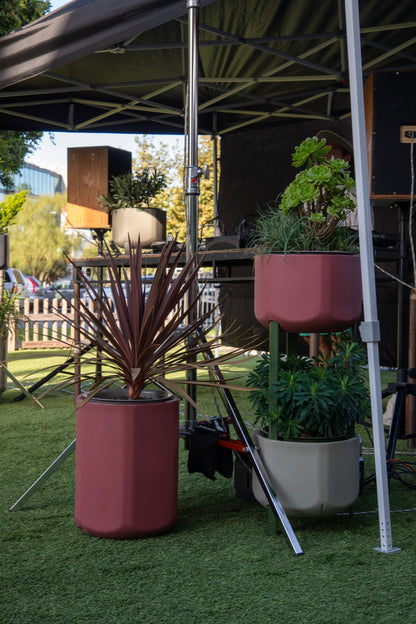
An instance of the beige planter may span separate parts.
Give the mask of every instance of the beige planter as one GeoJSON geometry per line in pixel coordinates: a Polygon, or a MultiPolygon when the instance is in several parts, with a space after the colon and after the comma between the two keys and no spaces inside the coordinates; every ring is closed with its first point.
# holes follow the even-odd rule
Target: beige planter
{"type": "Polygon", "coordinates": [[[149,247],[155,242],[165,241],[166,237],[166,212],[158,208],[147,208],[143,210],[138,210],[134,208],[126,208],[122,209],[113,210],[111,214],[112,222],[112,230],[113,240],[115,244],[126,249],[128,245],[129,235],[134,247],[140,234],[141,244],[143,248],[149,247]]]}
{"type": "MultiPolygon", "coordinates": [[[[271,440],[261,430],[256,430],[253,436],[254,442],[259,448],[260,454],[270,478],[271,484],[287,513],[296,516],[324,516],[336,514],[349,508],[359,496],[359,467],[361,440],[358,434],[347,440],[323,442],[306,442],[271,440]]],[[[268,504],[257,478],[253,475],[253,493],[257,501],[264,506],[268,504]]]]}

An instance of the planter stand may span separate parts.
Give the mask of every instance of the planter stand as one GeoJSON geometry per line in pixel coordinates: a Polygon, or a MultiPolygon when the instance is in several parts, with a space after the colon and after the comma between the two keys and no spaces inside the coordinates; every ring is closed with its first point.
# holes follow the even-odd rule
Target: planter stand
{"type": "MultiPolygon", "coordinates": [[[[271,397],[273,396],[272,389],[272,381],[278,377],[279,357],[279,324],[275,321],[270,321],[269,326],[269,345],[270,361],[269,380],[270,406],[272,407],[271,397]]],[[[296,355],[297,353],[298,334],[287,334],[287,355],[296,355]]],[[[276,518],[271,511],[269,506],[267,511],[268,517],[268,524],[269,532],[271,535],[276,534],[277,528],[276,518]]],[[[272,423],[269,429],[269,438],[272,439],[277,440],[277,423],[272,423]]]]}

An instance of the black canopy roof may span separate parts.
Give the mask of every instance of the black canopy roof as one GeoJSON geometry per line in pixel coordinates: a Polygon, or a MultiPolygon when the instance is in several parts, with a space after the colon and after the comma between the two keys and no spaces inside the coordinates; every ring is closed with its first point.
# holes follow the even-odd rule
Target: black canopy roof
{"type": "MultiPolygon", "coordinates": [[[[69,4],[7,36],[0,38],[0,129],[148,133],[182,133],[184,125],[187,72],[187,2],[183,0],[74,0],[69,4]]],[[[318,4],[304,0],[207,0],[201,2],[199,37],[199,127],[201,132],[225,134],[243,129],[308,119],[329,122],[347,117],[350,112],[343,0],[321,0],[318,4]]],[[[382,70],[416,70],[416,3],[397,0],[362,0],[360,10],[363,75],[382,70]]]]}

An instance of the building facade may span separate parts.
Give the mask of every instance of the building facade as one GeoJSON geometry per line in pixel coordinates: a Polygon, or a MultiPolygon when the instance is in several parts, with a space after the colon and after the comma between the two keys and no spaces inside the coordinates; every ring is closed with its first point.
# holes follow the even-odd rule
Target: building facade
{"type": "Polygon", "coordinates": [[[10,194],[23,190],[28,190],[31,195],[36,196],[41,196],[45,195],[50,196],[56,193],[64,193],[66,189],[62,175],[47,169],[42,168],[30,163],[25,163],[19,173],[14,175],[13,182],[13,188],[5,189],[0,183],[0,200],[2,200],[10,194]]]}

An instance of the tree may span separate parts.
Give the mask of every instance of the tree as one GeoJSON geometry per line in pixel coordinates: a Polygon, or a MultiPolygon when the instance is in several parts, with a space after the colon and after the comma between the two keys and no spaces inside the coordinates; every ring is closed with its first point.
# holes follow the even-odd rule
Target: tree
{"type": "Polygon", "coordinates": [[[63,232],[60,226],[60,211],[66,206],[66,199],[64,195],[56,194],[52,197],[45,196],[27,199],[22,210],[17,215],[15,223],[10,229],[11,234],[10,241],[10,265],[20,269],[23,273],[35,276],[42,281],[52,281],[66,274],[67,263],[63,254],[69,255],[81,247],[79,237],[63,232]]]}
{"type": "Polygon", "coordinates": [[[26,199],[27,191],[22,191],[13,195],[8,195],[5,200],[0,202],[0,233],[8,233],[8,228],[16,222],[16,218],[18,213],[22,208],[26,199]]]}
{"type": "MultiPolygon", "coordinates": [[[[167,211],[167,233],[177,237],[179,241],[186,241],[186,228],[184,178],[184,159],[183,148],[179,139],[171,150],[165,142],[155,146],[154,137],[143,135],[135,138],[138,146],[134,159],[133,168],[137,169],[146,166],[155,168],[166,175],[168,182],[167,188],[156,196],[156,204],[167,211]]],[[[214,201],[214,184],[212,174],[210,180],[201,179],[200,184],[199,207],[198,223],[200,236],[205,237],[213,235],[214,201]]],[[[211,137],[205,136],[199,136],[199,166],[209,165],[211,172],[213,168],[213,154],[211,137]]]]}
{"type": "MultiPolygon", "coordinates": [[[[43,133],[40,132],[0,131],[0,183],[7,189],[12,187],[13,183],[13,174],[18,173],[22,166],[26,155],[34,151],[43,133]]],[[[0,4],[0,35],[6,34],[21,27],[25,24],[30,22],[44,15],[50,8],[50,4],[49,0],[3,0],[0,4]]]]}
{"type": "Polygon", "coordinates": [[[3,35],[15,30],[32,21],[40,17],[50,10],[50,4],[49,0],[3,0],[0,4],[0,34],[3,35]]]}

